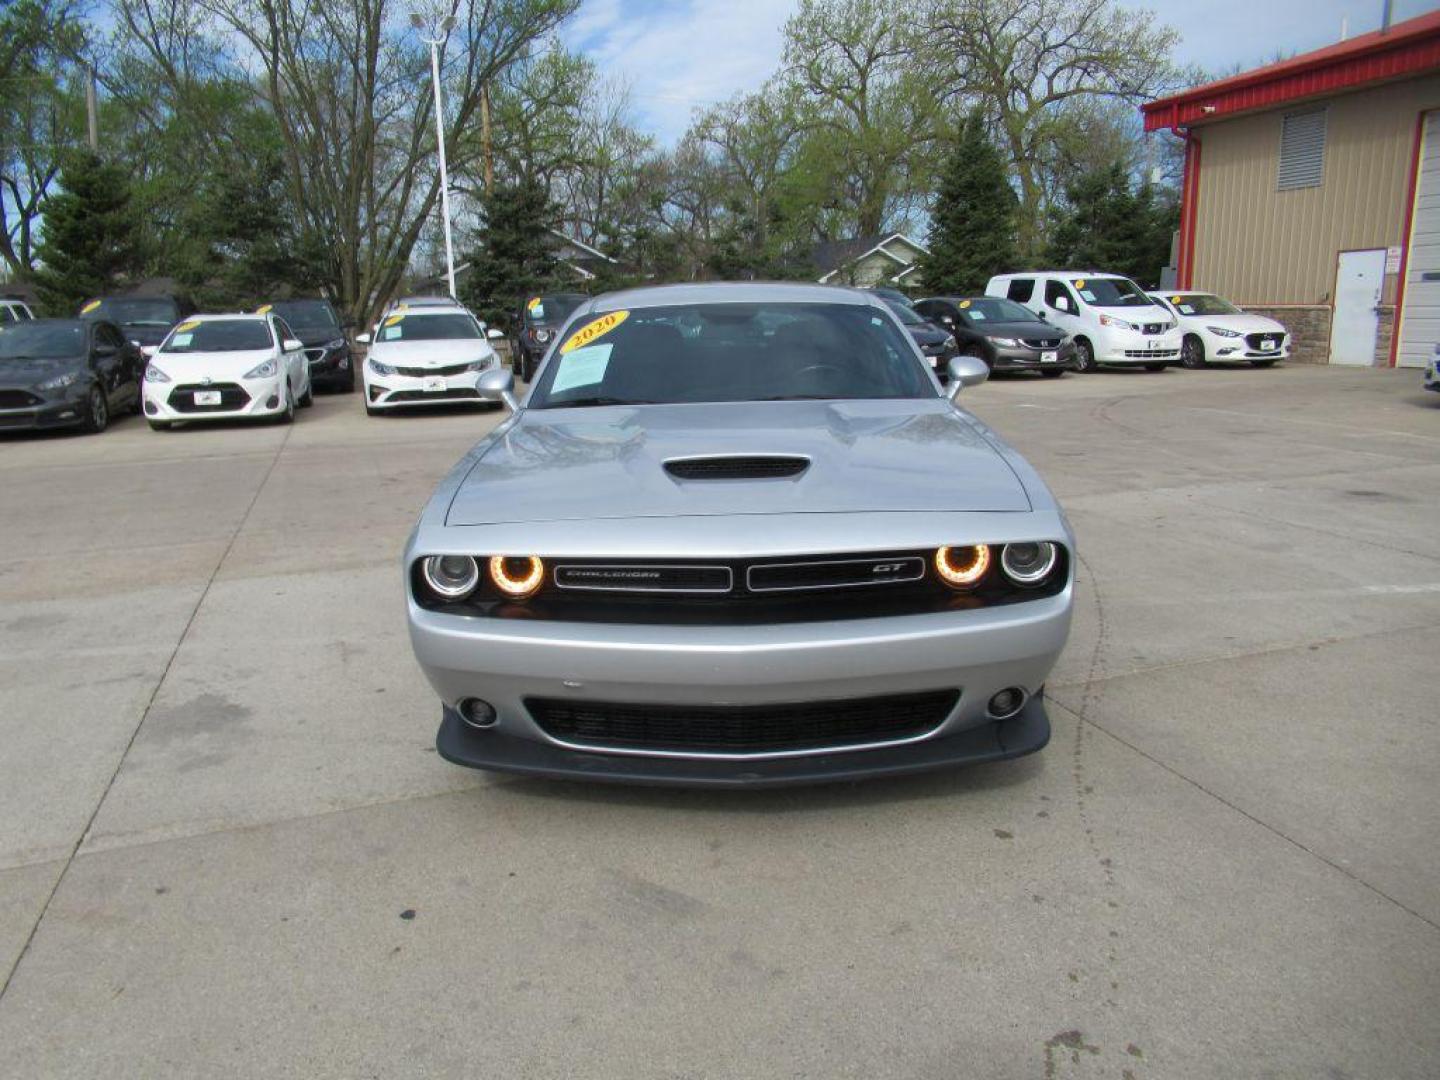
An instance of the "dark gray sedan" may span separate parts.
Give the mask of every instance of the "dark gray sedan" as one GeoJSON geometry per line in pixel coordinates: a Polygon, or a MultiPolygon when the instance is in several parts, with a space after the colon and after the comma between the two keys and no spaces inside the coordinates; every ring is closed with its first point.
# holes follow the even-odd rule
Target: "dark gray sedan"
{"type": "Polygon", "coordinates": [[[1052,324],[1039,319],[1025,307],[1007,299],[981,296],[977,297],[932,297],[917,302],[915,308],[924,317],[954,335],[960,353],[982,359],[992,371],[1038,371],[1048,377],[1060,377],[1066,370],[1078,370],[1075,345],[1064,331],[1052,324]]]}
{"type": "Polygon", "coordinates": [[[116,411],[138,412],[145,361],[140,349],[111,322],[76,318],[34,320],[11,325],[0,332],[0,430],[78,427],[91,432],[103,431],[116,411]]]}

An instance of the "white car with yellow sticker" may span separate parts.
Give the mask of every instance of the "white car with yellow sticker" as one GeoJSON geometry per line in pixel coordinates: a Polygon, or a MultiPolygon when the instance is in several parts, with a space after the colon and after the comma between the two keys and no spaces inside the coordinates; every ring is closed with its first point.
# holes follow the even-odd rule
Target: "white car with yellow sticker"
{"type": "Polygon", "coordinates": [[[373,333],[359,335],[356,341],[370,347],[362,369],[367,413],[374,414],[395,409],[461,402],[492,404],[477,388],[483,373],[500,368],[500,361],[491,344],[485,326],[460,304],[396,307],[381,320],[373,333]]]}
{"type": "Polygon", "coordinates": [[[163,431],[176,423],[220,419],[269,419],[286,424],[293,419],[296,407],[313,404],[311,382],[302,344],[283,320],[272,314],[196,315],[176,325],[167,335],[146,368],[143,386],[143,410],[152,428],[163,431]]]}
{"type": "Polygon", "coordinates": [[[1212,361],[1232,361],[1247,362],[1256,367],[1268,367],[1289,357],[1290,338],[1285,326],[1274,319],[1247,312],[1215,294],[1196,291],[1151,292],[1150,297],[1177,317],[1183,337],[1181,360],[1183,366],[1194,369],[1202,368],[1212,361]]]}

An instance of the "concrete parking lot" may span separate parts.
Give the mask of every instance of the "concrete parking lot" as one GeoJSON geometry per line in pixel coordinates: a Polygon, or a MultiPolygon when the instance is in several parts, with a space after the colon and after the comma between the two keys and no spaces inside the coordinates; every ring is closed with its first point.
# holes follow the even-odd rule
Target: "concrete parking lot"
{"type": "Polygon", "coordinates": [[[1064,501],[1083,545],[1076,628],[1050,689],[1055,737],[1044,753],[1015,762],[884,783],[732,794],[604,788],[484,776],[447,765],[432,750],[439,708],[409,654],[396,556],[431,486],[496,417],[466,412],[366,419],[358,396],[323,397],[291,427],[197,429],[156,434],[129,418],[104,435],[0,439],[0,1076],[981,1077],[1435,1077],[1440,1065],[1440,396],[1421,393],[1418,372],[1299,368],[997,380],[970,394],[969,404],[1029,456],[1064,501]]]}

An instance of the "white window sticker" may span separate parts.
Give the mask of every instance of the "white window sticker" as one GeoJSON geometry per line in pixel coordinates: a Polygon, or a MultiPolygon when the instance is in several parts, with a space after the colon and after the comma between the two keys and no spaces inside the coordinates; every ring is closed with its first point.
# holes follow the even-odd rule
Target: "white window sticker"
{"type": "Polygon", "coordinates": [[[403,326],[398,322],[393,325],[387,325],[382,328],[380,335],[380,340],[385,341],[400,340],[403,336],[403,326]]]}
{"type": "Polygon", "coordinates": [[[171,347],[182,348],[189,346],[193,338],[193,334],[189,332],[177,332],[172,338],[170,343],[171,347]]]}
{"type": "Polygon", "coordinates": [[[1183,303],[1177,305],[1179,311],[1183,314],[1188,316],[1196,314],[1195,313],[1194,305],[1183,303]]]}
{"type": "Polygon", "coordinates": [[[614,343],[606,343],[580,347],[558,357],[559,367],[550,388],[550,393],[560,393],[574,388],[597,385],[603,380],[614,343]]]}
{"type": "Polygon", "coordinates": [[[978,309],[973,309],[968,312],[969,318],[976,321],[984,321],[986,318],[986,314],[978,309]]]}

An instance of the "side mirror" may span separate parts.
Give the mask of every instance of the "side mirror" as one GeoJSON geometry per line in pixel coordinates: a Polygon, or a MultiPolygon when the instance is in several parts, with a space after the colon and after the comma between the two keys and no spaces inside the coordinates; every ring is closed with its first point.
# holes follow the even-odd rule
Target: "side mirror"
{"type": "Polygon", "coordinates": [[[371,335],[368,331],[355,336],[355,343],[363,345],[368,345],[371,341],[371,335]]]}
{"type": "Polygon", "coordinates": [[[282,343],[282,348],[284,352],[293,352],[303,348],[303,343],[299,339],[287,338],[282,343]]]}
{"type": "Polygon", "coordinates": [[[475,385],[481,399],[503,403],[512,413],[519,407],[513,395],[514,383],[513,372],[505,368],[495,368],[481,374],[475,385]]]}
{"type": "Polygon", "coordinates": [[[977,357],[963,355],[952,358],[948,363],[947,368],[949,379],[948,397],[953,401],[963,389],[981,384],[988,378],[990,371],[984,361],[977,357]]]}
{"type": "Polygon", "coordinates": [[[496,328],[491,327],[486,330],[486,337],[490,340],[502,340],[505,336],[504,332],[496,328]]]}

